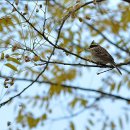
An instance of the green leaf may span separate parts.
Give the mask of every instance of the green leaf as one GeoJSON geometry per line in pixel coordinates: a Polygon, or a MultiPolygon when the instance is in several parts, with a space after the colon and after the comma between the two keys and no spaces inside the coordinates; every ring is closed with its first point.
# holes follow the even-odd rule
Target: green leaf
{"type": "Polygon", "coordinates": [[[6,66],[15,71],[17,71],[17,68],[13,65],[9,63],[5,64],[6,66]]]}
{"type": "Polygon", "coordinates": [[[17,64],[22,64],[18,61],[20,60],[15,59],[17,58],[10,57],[6,59],[9,61],[11,61],[17,64]]]}

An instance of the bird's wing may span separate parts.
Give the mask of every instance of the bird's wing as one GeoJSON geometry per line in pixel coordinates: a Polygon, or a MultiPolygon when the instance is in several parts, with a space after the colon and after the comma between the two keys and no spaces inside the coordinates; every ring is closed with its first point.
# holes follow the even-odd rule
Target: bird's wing
{"type": "Polygon", "coordinates": [[[99,48],[95,50],[96,54],[100,57],[102,57],[102,58],[107,60],[107,59],[111,61],[114,61],[113,57],[109,54],[107,50],[100,46],[99,48]]]}

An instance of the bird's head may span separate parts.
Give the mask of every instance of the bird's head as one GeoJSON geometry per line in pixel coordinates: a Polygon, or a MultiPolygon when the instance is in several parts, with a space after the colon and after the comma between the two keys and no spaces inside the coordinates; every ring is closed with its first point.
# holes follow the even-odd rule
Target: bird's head
{"type": "Polygon", "coordinates": [[[89,49],[91,49],[98,46],[94,41],[94,39],[89,47],[89,49]]]}

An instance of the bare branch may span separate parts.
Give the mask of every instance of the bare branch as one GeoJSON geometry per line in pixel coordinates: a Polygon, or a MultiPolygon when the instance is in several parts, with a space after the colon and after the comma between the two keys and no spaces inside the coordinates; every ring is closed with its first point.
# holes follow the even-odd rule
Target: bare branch
{"type": "MultiPolygon", "coordinates": [[[[64,48],[62,48],[62,47],[57,45],[58,40],[60,35],[61,27],[62,29],[63,25],[65,22],[69,17],[72,13],[77,11],[81,8],[89,4],[93,3],[93,1],[89,2],[86,3],[77,8],[71,12],[70,12],[64,17],[61,25],[59,30],[58,35],[56,42],[56,44],[53,44],[45,35],[45,34],[40,32],[37,28],[33,26],[33,24],[29,22],[27,18],[20,12],[17,10],[17,9],[10,1],[6,0],[16,11],[20,16],[22,16],[23,19],[36,31],[39,35],[43,36],[44,39],[50,44],[54,47],[63,51],[67,53],[77,57],[85,61],[88,61],[94,63],[96,62],[93,62],[90,60],[86,58],[84,58],[72,52],[71,52],[68,50],[64,48]]],[[[96,1],[99,2],[103,0],[98,0],[100,1],[96,1]]]]}
{"type": "MultiPolygon", "coordinates": [[[[119,46],[115,43],[113,42],[109,39],[101,32],[96,28],[95,27],[84,20],[83,19],[83,23],[84,23],[94,30],[98,33],[106,40],[111,44],[118,48],[119,49],[129,54],[130,56],[130,51],[127,49],[125,49],[119,46]]],[[[63,6],[56,2],[55,3],[57,4],[61,7],[63,7],[63,6]]],[[[101,2],[106,0],[100,0],[98,1],[98,0],[96,2],[101,2]]],[[[126,2],[130,3],[130,0],[124,0],[122,1],[128,1],[126,2]]],[[[80,7],[83,7],[85,6],[85,4],[82,6],[80,7]]],[[[64,8],[65,8],[65,7],[64,6],[64,8]]]]}
{"type": "MultiPolygon", "coordinates": [[[[35,65],[45,65],[47,63],[52,64],[67,65],[77,67],[92,67],[107,68],[113,68],[113,66],[109,65],[91,65],[79,63],[68,63],[57,61],[49,61],[49,62],[45,60],[40,58],[40,61],[44,63],[38,64],[35,65]]],[[[129,65],[130,63],[130,61],[126,62],[125,62],[117,64],[118,67],[121,67],[121,69],[128,73],[130,73],[130,71],[123,68],[121,66],[129,65]]],[[[34,54],[36,56],[38,56],[34,51],[29,48],[24,49],[22,48],[18,48],[20,49],[25,51],[25,50],[30,52],[34,54]]],[[[97,64],[97,63],[91,60],[88,60],[91,62],[95,64],[97,64]]]]}
{"type": "MultiPolygon", "coordinates": [[[[93,89],[89,88],[82,88],[78,86],[74,86],[63,84],[61,84],[62,87],[65,88],[70,88],[76,90],[86,91],[96,93],[106,97],[111,97],[109,98],[123,100],[129,102],[130,102],[130,99],[125,97],[120,96],[113,94],[112,94],[98,90],[93,89]]],[[[29,86],[25,87],[22,91],[17,94],[13,96],[7,100],[1,103],[0,104],[0,108],[8,103],[17,97],[18,97],[24,92],[32,85],[36,82],[41,84],[42,83],[50,85],[53,85],[57,87],[60,85],[57,83],[55,83],[48,81],[38,81],[38,79],[40,76],[45,70],[45,68],[37,77],[35,80],[29,79],[24,79],[16,78],[16,80],[20,80],[23,81],[21,80],[32,82],[29,86]]],[[[0,76],[2,78],[8,78],[5,76],[0,76]]]]}
{"type": "Polygon", "coordinates": [[[101,32],[96,28],[92,25],[85,21],[83,22],[98,33],[106,40],[111,44],[123,51],[129,54],[130,54],[130,51],[127,49],[125,49],[119,46],[115,43],[114,43],[109,39],[101,32]]]}
{"type": "MultiPolygon", "coordinates": [[[[59,62],[59,61],[51,61],[49,62],[50,64],[61,64],[61,65],[79,66],[82,67],[83,66],[83,67],[99,67],[99,68],[113,68],[113,66],[112,65],[87,65],[87,64],[82,64],[82,63],[64,63],[64,62],[59,62]]],[[[119,67],[119,66],[129,65],[130,64],[130,61],[124,63],[120,63],[116,65],[119,67]]],[[[43,62],[48,62],[46,60],[42,60],[43,62]]],[[[42,64],[38,64],[38,65],[42,65],[42,64]]],[[[44,63],[43,64],[44,64],[44,63]]]]}
{"type": "Polygon", "coordinates": [[[130,3],[130,0],[122,0],[129,3],[130,3]]]}
{"type": "MultiPolygon", "coordinates": [[[[6,0],[16,11],[32,28],[46,40],[49,44],[53,46],[53,49],[51,53],[46,62],[46,64],[44,68],[39,74],[36,78],[35,80],[21,79],[16,79],[19,80],[31,81],[31,83],[20,92],[17,94],[13,96],[7,100],[1,103],[0,104],[0,108],[8,103],[17,97],[18,97],[29,88],[36,82],[39,83],[44,83],[46,84],[58,86],[60,84],[56,83],[55,83],[47,81],[38,81],[39,77],[44,73],[49,64],[50,63],[52,63],[52,62],[50,62],[51,58],[54,53],[54,52],[56,48],[61,50],[67,53],[77,57],[85,61],[88,61],[96,64],[96,63],[88,59],[82,57],[78,55],[67,50],[66,49],[59,46],[57,44],[59,40],[61,31],[63,26],[65,22],[70,16],[72,13],[77,11],[81,8],[89,4],[93,3],[93,1],[88,2],[75,9],[67,14],[63,19],[60,27],[58,33],[55,43],[55,44],[48,39],[45,35],[45,34],[41,32],[31,23],[30,22],[21,12],[19,12],[17,8],[12,4],[11,3],[10,1],[6,0]]],[[[124,100],[125,101],[130,102],[130,99],[128,98],[127,98],[120,96],[108,93],[98,90],[92,89],[82,88],[78,86],[73,86],[62,84],[60,85],[65,88],[69,88],[77,90],[93,92],[104,96],[116,99],[124,100]]],[[[130,62],[126,63],[119,64],[119,66],[129,64],[130,62]]],[[[101,2],[106,0],[97,0],[97,2],[101,2]]],[[[64,64],[69,65],[71,64],[65,63],[60,63],[58,64],[64,64]]],[[[104,66],[112,68],[111,66],[106,66],[106,65],[104,66]]],[[[4,78],[4,76],[0,76],[3,78],[4,78]]],[[[129,0],[125,0],[123,1],[127,1],[129,0]]],[[[99,66],[97,67],[101,67],[103,66],[99,66]]],[[[116,45],[113,43],[112,43],[112,44],[116,45]]],[[[119,46],[118,48],[120,48],[119,46]]],[[[54,63],[53,61],[53,63],[53,65],[54,63]]],[[[126,53],[126,50],[125,51],[126,53]]]]}

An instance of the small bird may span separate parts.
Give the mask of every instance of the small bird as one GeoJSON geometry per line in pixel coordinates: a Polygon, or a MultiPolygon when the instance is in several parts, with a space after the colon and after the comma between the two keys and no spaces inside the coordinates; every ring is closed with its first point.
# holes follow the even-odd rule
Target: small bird
{"type": "Polygon", "coordinates": [[[92,59],[99,64],[104,64],[105,65],[109,63],[118,70],[118,71],[122,76],[122,74],[118,67],[117,67],[115,62],[114,61],[113,57],[109,54],[107,50],[99,45],[97,45],[93,40],[89,48],[89,52],[90,51],[92,55],[92,59]]]}

